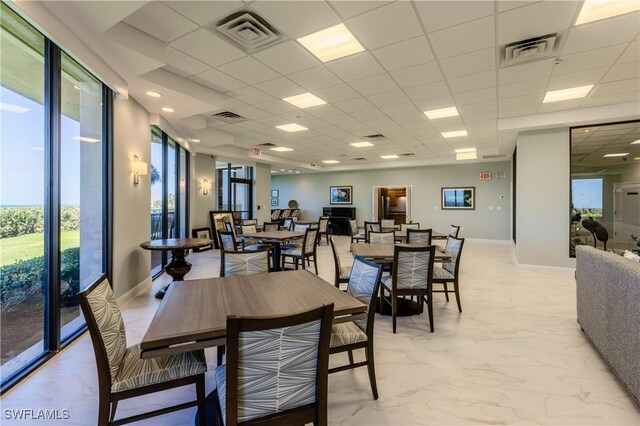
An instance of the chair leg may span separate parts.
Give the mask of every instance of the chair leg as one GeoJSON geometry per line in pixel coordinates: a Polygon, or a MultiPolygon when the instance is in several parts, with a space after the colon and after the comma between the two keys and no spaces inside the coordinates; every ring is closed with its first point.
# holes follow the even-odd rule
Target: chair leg
{"type": "Polygon", "coordinates": [[[395,335],[396,332],[396,326],[397,306],[397,299],[395,295],[391,291],[391,295],[392,315],[392,330],[395,335]]]}
{"type": "Polygon", "coordinates": [[[371,389],[373,396],[374,400],[378,400],[378,393],[375,374],[374,354],[372,341],[368,345],[365,349],[365,354],[367,361],[367,366],[371,389]]]}
{"type": "Polygon", "coordinates": [[[457,303],[458,307],[460,313],[462,313],[459,288],[458,280],[456,279],[454,282],[454,289],[457,303]]]}
{"type": "Polygon", "coordinates": [[[196,381],[196,391],[197,397],[198,413],[199,425],[207,425],[206,414],[206,405],[205,401],[206,397],[205,386],[205,378],[203,373],[196,381]]]}
{"type": "Polygon", "coordinates": [[[449,283],[445,282],[443,284],[444,286],[444,290],[447,303],[448,302],[449,302],[448,288],[448,284],[449,283]]]}
{"type": "Polygon", "coordinates": [[[353,353],[353,351],[351,350],[348,351],[349,364],[352,365],[354,364],[353,353]]]}
{"type": "Polygon", "coordinates": [[[225,353],[225,349],[226,349],[225,345],[221,345],[216,348],[217,355],[217,366],[218,366],[222,365],[223,361],[223,357],[225,353]]]}
{"type": "Polygon", "coordinates": [[[111,402],[111,412],[109,420],[110,423],[114,421],[118,403],[117,399],[116,401],[111,402]]]}
{"type": "Polygon", "coordinates": [[[435,332],[434,331],[434,320],[433,311],[432,294],[428,294],[427,297],[428,297],[426,303],[427,301],[428,317],[429,317],[430,329],[431,333],[435,332]]]}
{"type": "Polygon", "coordinates": [[[110,397],[107,393],[107,395],[100,395],[99,398],[98,423],[97,421],[98,426],[109,426],[110,408],[111,406],[110,401],[110,397]]]}
{"type": "Polygon", "coordinates": [[[318,269],[316,257],[314,255],[314,257],[313,261],[315,270],[315,274],[318,275],[318,269]]]}

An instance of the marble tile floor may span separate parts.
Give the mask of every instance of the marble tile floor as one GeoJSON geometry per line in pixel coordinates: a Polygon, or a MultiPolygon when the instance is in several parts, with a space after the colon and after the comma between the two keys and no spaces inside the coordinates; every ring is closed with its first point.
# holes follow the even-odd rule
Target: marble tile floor
{"type": "MultiPolygon", "coordinates": [[[[472,424],[640,425],[640,411],[585,337],[576,322],[575,285],[572,271],[522,268],[514,264],[511,245],[468,241],[463,252],[461,282],[463,314],[458,314],[454,300],[446,304],[443,293],[435,296],[435,333],[430,333],[426,315],[398,318],[398,334],[392,335],[390,318],[376,316],[375,361],[380,398],[376,402],[371,397],[367,374],[364,368],[334,374],[329,377],[329,424],[364,425],[472,424]]],[[[94,356],[89,338],[86,334],[0,399],[2,410],[19,408],[71,410],[69,420],[41,422],[8,420],[2,417],[2,425],[25,424],[95,425],[98,396],[94,356]]],[[[123,307],[129,345],[140,341],[159,303],[153,296],[156,289],[167,282],[166,276],[154,281],[153,289],[140,295],[123,307]]],[[[130,415],[195,398],[193,387],[164,392],[119,403],[118,416],[130,415]]],[[[218,276],[219,256],[216,250],[188,256],[194,267],[188,278],[218,276]]],[[[137,423],[143,425],[193,425],[195,408],[137,423]]],[[[331,283],[333,278],[333,262],[330,248],[323,244],[318,250],[320,275],[331,283]]],[[[206,375],[208,391],[214,388],[215,349],[207,349],[210,372],[206,375]]],[[[349,263],[349,237],[338,237],[341,257],[349,263]]],[[[331,357],[331,364],[347,362],[346,355],[331,357]]]]}

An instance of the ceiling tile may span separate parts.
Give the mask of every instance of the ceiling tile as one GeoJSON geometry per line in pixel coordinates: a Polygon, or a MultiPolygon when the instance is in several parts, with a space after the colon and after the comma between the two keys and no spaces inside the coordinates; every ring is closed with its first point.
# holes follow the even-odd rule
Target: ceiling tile
{"type": "Polygon", "coordinates": [[[163,3],[191,20],[201,25],[207,24],[215,19],[220,18],[245,5],[242,1],[225,1],[217,0],[214,2],[192,1],[164,1],[163,3]]]}
{"type": "Polygon", "coordinates": [[[283,76],[278,78],[254,85],[256,88],[279,99],[304,93],[307,91],[283,76]]]}
{"type": "Polygon", "coordinates": [[[347,21],[347,26],[354,34],[357,39],[368,49],[373,49],[418,36],[423,34],[422,30],[413,10],[410,2],[396,2],[360,15],[347,21]]]}
{"type": "Polygon", "coordinates": [[[637,62],[640,60],[640,40],[635,40],[629,45],[622,56],[618,59],[618,63],[637,62]]]}
{"type": "Polygon", "coordinates": [[[583,100],[581,99],[577,99],[573,100],[568,100],[560,102],[556,102],[544,104],[541,104],[538,108],[537,113],[548,113],[558,111],[563,111],[575,109],[579,107],[583,100]]]}
{"type": "Polygon", "coordinates": [[[339,84],[334,86],[333,86],[315,90],[314,94],[327,102],[332,103],[355,98],[360,96],[356,91],[349,86],[345,84],[339,84]]]}
{"type": "Polygon", "coordinates": [[[395,105],[380,107],[380,110],[386,114],[391,118],[408,114],[419,112],[416,107],[411,104],[398,104],[395,105]]]}
{"type": "Polygon", "coordinates": [[[598,83],[603,76],[607,72],[608,68],[599,68],[580,72],[560,75],[555,75],[551,77],[547,90],[556,90],[582,86],[598,83]]]}
{"type": "MultiPolygon", "coordinates": [[[[312,68],[289,75],[288,78],[310,91],[315,91],[316,89],[333,86],[342,82],[337,77],[323,66],[318,66],[313,68],[312,68]]],[[[329,102],[331,102],[323,98],[322,99],[329,102]]]]}
{"type": "Polygon", "coordinates": [[[561,56],[561,63],[555,66],[553,72],[554,75],[559,75],[578,72],[612,65],[626,46],[626,43],[617,45],[570,55],[565,55],[561,56]]]}
{"type": "Polygon", "coordinates": [[[261,63],[250,57],[246,57],[217,68],[222,71],[233,76],[237,79],[246,83],[252,85],[279,77],[278,73],[275,72],[261,63]]]}
{"type": "Polygon", "coordinates": [[[623,80],[613,82],[603,83],[599,84],[592,93],[593,95],[597,96],[601,96],[624,92],[631,93],[636,92],[640,90],[640,79],[636,78],[631,79],[623,80]]]}
{"type": "Polygon", "coordinates": [[[495,48],[490,48],[475,52],[446,59],[440,61],[440,63],[444,76],[448,79],[474,74],[495,69],[496,60],[495,57],[495,48]]]}
{"type": "Polygon", "coordinates": [[[615,65],[607,72],[602,80],[603,82],[607,82],[627,79],[632,78],[636,78],[640,77],[640,64],[637,62],[629,62],[627,63],[622,63],[615,65]]]}
{"type": "Polygon", "coordinates": [[[458,111],[462,114],[464,119],[465,114],[473,114],[484,113],[493,111],[497,111],[498,108],[496,100],[490,101],[477,103],[458,106],[458,111]]]}
{"type": "Polygon", "coordinates": [[[401,90],[394,90],[392,91],[369,96],[367,98],[371,103],[378,107],[383,106],[392,105],[406,102],[410,102],[410,101],[406,94],[401,90]]]}
{"type": "Polygon", "coordinates": [[[401,87],[405,88],[442,80],[443,78],[442,74],[436,62],[431,62],[433,63],[424,64],[396,71],[390,73],[393,78],[398,84],[401,87]]]}
{"type": "Polygon", "coordinates": [[[498,93],[499,99],[504,99],[512,97],[534,94],[539,94],[543,93],[547,84],[547,78],[539,79],[503,85],[498,86],[498,93]]]}
{"type": "Polygon", "coordinates": [[[369,77],[351,82],[350,85],[363,96],[367,96],[387,92],[398,89],[398,87],[388,74],[381,74],[369,77]]]}
{"type": "Polygon", "coordinates": [[[344,80],[348,82],[366,77],[383,73],[384,69],[377,63],[370,53],[365,52],[327,63],[326,65],[331,71],[344,80]]]}
{"type": "Polygon", "coordinates": [[[414,38],[377,49],[372,51],[373,54],[387,70],[391,71],[429,62],[436,60],[424,36],[414,38]]]}
{"type": "Polygon", "coordinates": [[[496,71],[488,71],[490,72],[485,72],[458,78],[448,80],[449,86],[451,90],[454,94],[468,91],[481,89],[496,86],[496,71]]]}
{"type": "Polygon", "coordinates": [[[168,46],[166,49],[166,57],[167,64],[166,68],[175,73],[185,77],[201,73],[209,69],[209,66],[191,57],[172,47],[168,46]]]}
{"type": "Polygon", "coordinates": [[[196,24],[159,2],[150,2],[125,18],[124,22],[156,38],[165,42],[169,42],[198,28],[196,24]]]}
{"type": "Polygon", "coordinates": [[[505,118],[521,116],[531,115],[536,113],[538,106],[527,106],[525,107],[519,107],[499,112],[499,118],[505,118]]]}
{"type": "Polygon", "coordinates": [[[261,1],[252,3],[252,8],[278,28],[293,38],[298,38],[338,24],[341,20],[326,2],[312,1],[261,1]]]}
{"type": "Polygon", "coordinates": [[[335,103],[334,106],[345,112],[350,113],[363,110],[370,109],[374,107],[369,101],[362,97],[359,97],[354,99],[349,100],[335,103]]]}
{"type": "Polygon", "coordinates": [[[456,56],[495,46],[495,40],[494,17],[490,16],[485,18],[480,19],[446,29],[431,33],[429,35],[435,54],[440,59],[456,56]]]}
{"type": "Polygon", "coordinates": [[[494,13],[494,1],[419,1],[415,3],[420,17],[426,28],[427,32],[432,32],[490,15],[494,13]]]}
{"type": "Polygon", "coordinates": [[[583,107],[588,107],[604,105],[610,105],[614,104],[623,103],[628,100],[628,92],[620,92],[607,95],[597,96],[592,96],[584,99],[580,106],[583,107]]]}
{"type": "MultiPolygon", "coordinates": [[[[326,119],[338,116],[343,116],[344,112],[334,106],[326,104],[321,107],[310,108],[306,110],[308,113],[314,116],[322,119],[326,119]]],[[[335,124],[333,120],[330,121],[335,124]]]]}
{"type": "Polygon", "coordinates": [[[525,6],[532,3],[535,3],[535,1],[524,1],[516,0],[512,1],[506,0],[501,0],[495,3],[497,3],[497,10],[498,12],[502,12],[516,8],[525,6]]]}
{"type": "Polygon", "coordinates": [[[375,120],[380,119],[386,116],[378,109],[372,109],[357,111],[350,113],[351,116],[359,120],[375,120]]]}
{"type": "Polygon", "coordinates": [[[523,7],[498,14],[498,44],[502,45],[545,35],[565,30],[570,26],[574,16],[576,8],[579,2],[575,1],[548,1],[546,2],[539,2],[523,7]]]}
{"type": "Polygon", "coordinates": [[[236,89],[227,93],[228,96],[235,98],[243,102],[250,104],[256,104],[263,103],[268,101],[273,100],[273,97],[252,87],[243,87],[245,88],[236,89]]]}
{"type": "Polygon", "coordinates": [[[254,52],[253,57],[268,66],[284,75],[310,68],[320,65],[320,62],[297,43],[293,41],[288,41],[255,53],[254,52]]]}
{"type": "Polygon", "coordinates": [[[245,56],[245,53],[204,29],[200,29],[176,40],[171,42],[171,46],[203,62],[215,67],[232,61],[245,56]]]}
{"type": "Polygon", "coordinates": [[[537,79],[549,76],[554,68],[554,58],[544,60],[502,68],[498,72],[498,80],[499,84],[507,84],[526,81],[533,79],[537,79]]]}
{"type": "Polygon", "coordinates": [[[390,3],[389,1],[349,1],[339,0],[337,1],[330,1],[330,3],[338,12],[343,18],[347,19],[351,17],[368,11],[374,9],[378,8],[390,3]]]}
{"type": "Polygon", "coordinates": [[[426,99],[430,99],[450,95],[449,89],[444,81],[441,81],[415,86],[405,89],[405,91],[409,97],[413,100],[417,102],[426,99]]]}
{"type": "Polygon", "coordinates": [[[246,84],[216,69],[210,69],[210,70],[191,77],[190,79],[219,91],[224,92],[237,89],[246,86],[246,84]]]}
{"type": "Polygon", "coordinates": [[[427,99],[421,101],[421,109],[426,110],[438,109],[443,108],[450,107],[455,104],[453,97],[449,96],[442,96],[442,97],[427,99]]]}
{"type": "Polygon", "coordinates": [[[562,53],[564,55],[610,46],[622,43],[629,42],[635,38],[638,33],[638,23],[640,19],[640,13],[632,13],[615,18],[598,21],[572,28],[567,39],[565,46],[562,53]]]}
{"type": "Polygon", "coordinates": [[[458,93],[454,95],[457,105],[465,105],[477,103],[481,102],[494,101],[497,99],[497,87],[489,87],[487,88],[458,93]]]}
{"type": "Polygon", "coordinates": [[[530,94],[528,95],[512,97],[507,99],[500,99],[498,103],[499,103],[499,110],[501,111],[513,109],[515,108],[536,106],[540,104],[543,98],[543,94],[530,94]]]}

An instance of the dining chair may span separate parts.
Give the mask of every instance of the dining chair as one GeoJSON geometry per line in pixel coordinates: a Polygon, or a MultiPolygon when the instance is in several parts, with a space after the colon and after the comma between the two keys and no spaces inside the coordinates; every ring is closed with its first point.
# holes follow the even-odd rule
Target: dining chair
{"type": "Polygon", "coordinates": [[[296,232],[305,232],[311,225],[307,223],[294,223],[294,226],[293,231],[296,232]]]}
{"type": "Polygon", "coordinates": [[[280,217],[282,210],[278,209],[274,209],[272,212],[271,216],[271,220],[278,220],[280,217]]]}
{"type": "Polygon", "coordinates": [[[280,230],[281,223],[279,222],[265,222],[263,225],[263,231],[276,231],[280,230]]]}
{"type": "Polygon", "coordinates": [[[382,272],[382,266],[356,256],[353,265],[346,292],[369,307],[365,319],[336,324],[332,326],[330,349],[330,354],[348,352],[349,364],[329,369],[329,374],[359,367],[367,366],[371,389],[374,400],[378,400],[378,394],[375,375],[374,354],[373,345],[375,310],[382,272]],[[365,348],[365,360],[354,364],[353,350],[365,348]]]}
{"type": "Polygon", "coordinates": [[[369,231],[369,244],[395,244],[395,231],[387,231],[383,232],[369,231]]]}
{"type": "Polygon", "coordinates": [[[386,228],[393,228],[397,225],[395,225],[395,220],[393,219],[383,219],[379,222],[381,222],[381,227],[386,228]]]}
{"type": "Polygon", "coordinates": [[[251,251],[231,251],[221,250],[220,277],[226,277],[238,275],[250,275],[269,272],[269,248],[264,248],[251,251]]]}
{"type": "Polygon", "coordinates": [[[103,279],[78,294],[78,300],[89,330],[97,365],[99,398],[97,425],[102,426],[128,423],[196,406],[199,410],[198,419],[201,424],[205,424],[205,374],[207,367],[204,350],[191,351],[145,359],[141,359],[141,350],[139,345],[127,347],[125,329],[120,309],[107,279],[103,279]],[[148,394],[193,384],[196,388],[197,400],[167,407],[141,414],[114,420],[119,401],[148,394]]]}
{"type": "Polygon", "coordinates": [[[456,238],[458,237],[461,226],[451,225],[450,224],[450,229],[448,235],[449,236],[456,238]]]}
{"type": "Polygon", "coordinates": [[[329,218],[324,216],[319,218],[318,225],[318,246],[323,236],[325,237],[327,241],[327,245],[329,245],[328,228],[329,218]]]}
{"type": "Polygon", "coordinates": [[[459,286],[459,265],[461,257],[461,254],[464,243],[464,238],[458,238],[449,236],[445,247],[444,253],[449,254],[452,258],[448,261],[442,263],[442,266],[434,266],[433,283],[436,284],[443,284],[442,289],[432,290],[436,293],[445,293],[446,301],[449,302],[449,293],[451,292],[455,293],[458,308],[460,313],[462,313],[459,286]],[[453,283],[454,289],[449,291],[448,285],[449,281],[453,283]]]}
{"type": "Polygon", "coordinates": [[[279,218],[280,219],[285,219],[290,217],[291,213],[291,209],[283,209],[281,214],[279,218]]]}
{"type": "Polygon", "coordinates": [[[257,219],[244,219],[241,221],[241,225],[256,225],[257,227],[257,219]]]}
{"type": "Polygon", "coordinates": [[[406,231],[407,240],[406,238],[407,243],[412,244],[432,245],[432,229],[422,229],[424,230],[416,229],[411,229],[411,228],[406,231]]]}
{"type": "Polygon", "coordinates": [[[418,296],[418,307],[421,313],[425,302],[427,306],[431,333],[434,332],[433,308],[432,299],[432,284],[434,271],[435,246],[416,247],[398,246],[394,247],[394,265],[392,275],[383,277],[381,281],[382,287],[382,301],[391,305],[392,313],[392,329],[394,334],[396,333],[397,301],[397,296],[418,296]],[[389,301],[385,297],[385,292],[389,294],[389,301]]]}
{"type": "Polygon", "coordinates": [[[252,317],[228,316],[227,321],[227,363],[218,367],[215,372],[216,389],[214,395],[218,410],[218,423],[226,426],[267,424],[272,425],[300,425],[310,423],[320,426],[327,426],[328,361],[334,305],[330,304],[315,309],[286,316],[252,317]]]}
{"type": "Polygon", "coordinates": [[[400,225],[400,229],[401,231],[405,231],[409,229],[420,229],[420,224],[418,223],[406,223],[400,225]]]}
{"type": "Polygon", "coordinates": [[[334,259],[334,286],[339,289],[341,283],[348,283],[351,272],[352,266],[342,266],[339,254],[335,244],[333,236],[329,236],[329,240],[333,255],[334,259]]]}
{"type": "Polygon", "coordinates": [[[369,243],[369,233],[370,231],[379,232],[381,231],[381,223],[379,222],[371,222],[365,221],[364,223],[365,237],[365,242],[369,243]]]}
{"type": "Polygon", "coordinates": [[[318,237],[318,228],[307,228],[301,244],[296,244],[288,247],[281,252],[282,260],[282,269],[284,269],[286,263],[294,265],[296,270],[299,268],[299,264],[302,263],[302,269],[306,269],[305,260],[309,267],[311,260],[314,264],[315,274],[318,275],[318,271],[316,251],[316,241],[318,237]],[[286,262],[286,258],[291,258],[291,262],[286,262]]]}
{"type": "Polygon", "coordinates": [[[234,232],[230,231],[218,231],[218,234],[220,242],[220,246],[222,250],[229,251],[237,251],[239,246],[235,236],[234,232]]]}
{"type": "Polygon", "coordinates": [[[360,233],[357,225],[357,221],[355,220],[349,220],[350,228],[351,243],[354,243],[354,240],[357,244],[361,241],[366,242],[366,235],[362,233],[360,233]]]}
{"type": "Polygon", "coordinates": [[[285,218],[283,222],[283,229],[288,230],[286,231],[291,231],[293,227],[293,218],[285,218]]]}

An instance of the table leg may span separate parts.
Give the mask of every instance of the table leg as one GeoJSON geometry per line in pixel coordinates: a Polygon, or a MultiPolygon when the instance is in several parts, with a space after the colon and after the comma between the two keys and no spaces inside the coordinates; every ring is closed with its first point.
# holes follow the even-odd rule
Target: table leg
{"type": "Polygon", "coordinates": [[[275,241],[271,244],[273,244],[273,270],[274,272],[279,271],[281,271],[280,263],[281,253],[281,246],[280,242],[276,241],[275,241]]]}
{"type": "MultiPolygon", "coordinates": [[[[172,277],[173,281],[183,281],[185,276],[191,269],[191,264],[184,258],[189,250],[180,249],[172,250],[172,258],[170,263],[165,268],[165,272],[172,277]]],[[[161,299],[163,298],[170,284],[169,284],[158,291],[155,295],[156,298],[161,299]]]]}

